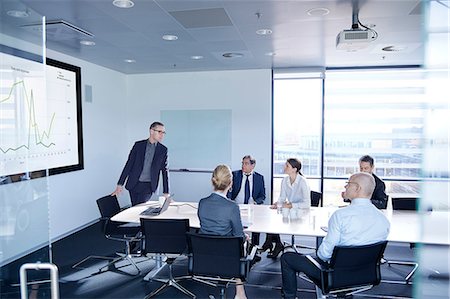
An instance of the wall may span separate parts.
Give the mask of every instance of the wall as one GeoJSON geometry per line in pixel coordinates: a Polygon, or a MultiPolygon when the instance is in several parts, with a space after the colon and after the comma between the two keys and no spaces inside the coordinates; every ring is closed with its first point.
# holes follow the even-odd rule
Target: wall
{"type": "MultiPolygon", "coordinates": [[[[148,127],[151,122],[160,119],[160,110],[174,110],[227,109],[232,110],[232,126],[231,165],[232,170],[240,169],[242,157],[247,154],[253,155],[257,161],[256,170],[265,176],[266,190],[270,196],[271,161],[272,91],[272,79],[271,70],[247,70],[239,71],[195,72],[137,75],[127,75],[127,97],[129,104],[127,111],[127,133],[129,146],[136,140],[146,138],[148,134],[148,127]]],[[[197,201],[202,197],[209,195],[211,189],[210,174],[171,173],[170,178],[171,192],[175,193],[175,199],[182,201],[197,201]]],[[[198,134],[202,134],[202,128],[198,127],[198,134]]],[[[170,147],[169,149],[169,168],[170,166],[170,147]]],[[[269,196],[265,203],[270,203],[269,196]]]]}

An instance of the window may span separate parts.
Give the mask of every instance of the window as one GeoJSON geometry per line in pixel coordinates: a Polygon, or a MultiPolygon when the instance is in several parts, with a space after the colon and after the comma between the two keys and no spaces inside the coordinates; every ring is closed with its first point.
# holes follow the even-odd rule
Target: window
{"type": "Polygon", "coordinates": [[[274,191],[273,198],[277,199],[284,164],[287,158],[296,157],[302,161],[304,175],[309,179],[311,190],[324,191],[324,205],[342,205],[341,194],[345,181],[352,173],[359,171],[358,160],[363,154],[371,155],[375,160],[375,173],[385,181],[388,195],[418,195],[421,176],[423,137],[427,106],[425,94],[426,84],[424,73],[417,69],[394,69],[372,70],[326,70],[324,84],[320,77],[312,78],[308,75],[294,76],[290,79],[274,77],[274,191]]]}
{"type": "Polygon", "coordinates": [[[280,190],[281,180],[284,175],[284,164],[288,158],[298,158],[302,163],[302,172],[309,180],[310,186],[312,190],[320,191],[321,162],[322,128],[322,91],[323,81],[319,73],[313,74],[303,74],[302,78],[292,79],[285,79],[279,78],[274,81],[274,97],[275,101],[274,110],[274,150],[273,173],[273,195],[274,201],[278,198],[280,190]]]}

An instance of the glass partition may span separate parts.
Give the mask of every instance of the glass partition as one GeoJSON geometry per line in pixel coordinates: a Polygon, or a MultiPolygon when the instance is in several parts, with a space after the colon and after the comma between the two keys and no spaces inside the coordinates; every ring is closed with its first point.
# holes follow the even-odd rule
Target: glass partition
{"type": "Polygon", "coordinates": [[[427,112],[425,116],[424,139],[424,147],[422,197],[420,208],[422,212],[422,236],[435,236],[437,241],[435,245],[429,244],[424,245],[419,248],[419,272],[415,280],[414,297],[419,298],[450,298],[450,237],[450,111],[450,68],[449,54],[450,26],[449,1],[430,1],[425,4],[426,11],[425,30],[427,43],[425,52],[427,76],[425,91],[427,102],[427,112]],[[439,216],[439,222],[435,221],[436,217],[431,218],[425,210],[431,206],[434,213],[439,216]]]}
{"type": "MultiPolygon", "coordinates": [[[[23,263],[51,262],[49,227],[49,195],[48,170],[36,166],[38,161],[46,158],[51,152],[51,143],[48,139],[53,121],[44,105],[46,97],[46,78],[45,63],[46,59],[45,36],[45,18],[18,1],[2,1],[0,5],[2,15],[0,27],[1,42],[0,47],[0,211],[0,274],[2,290],[6,297],[19,297],[19,268],[23,263]],[[21,27],[25,24],[35,23],[36,30],[30,32],[21,27]]],[[[49,279],[49,272],[44,273],[30,273],[27,280],[49,279]]],[[[37,295],[43,285],[29,286],[30,298],[37,295]]]]}

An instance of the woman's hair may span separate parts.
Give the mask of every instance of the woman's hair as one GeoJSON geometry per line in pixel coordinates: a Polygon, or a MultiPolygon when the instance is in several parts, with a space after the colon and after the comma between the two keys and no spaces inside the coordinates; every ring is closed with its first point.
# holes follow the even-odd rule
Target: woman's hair
{"type": "Polygon", "coordinates": [[[289,163],[292,167],[297,169],[298,174],[302,175],[303,177],[303,174],[301,172],[302,165],[300,161],[301,160],[299,160],[295,158],[289,158],[288,160],[287,158],[287,163],[289,163]]]}
{"type": "Polygon", "coordinates": [[[218,165],[214,170],[211,180],[212,183],[215,191],[223,191],[225,190],[231,185],[232,181],[232,173],[230,169],[227,165],[218,165]]]}

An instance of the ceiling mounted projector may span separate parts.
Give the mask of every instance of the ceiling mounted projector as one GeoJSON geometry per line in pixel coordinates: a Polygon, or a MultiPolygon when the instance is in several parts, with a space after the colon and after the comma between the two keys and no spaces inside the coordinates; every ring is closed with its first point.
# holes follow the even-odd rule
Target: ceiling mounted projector
{"type": "Polygon", "coordinates": [[[336,47],[338,50],[355,51],[363,49],[368,47],[371,42],[376,39],[376,35],[373,30],[352,29],[350,30],[344,30],[339,33],[336,38],[336,47]]]}
{"type": "Polygon", "coordinates": [[[347,30],[343,30],[337,35],[336,40],[336,48],[339,50],[345,50],[351,52],[363,49],[368,47],[371,42],[377,39],[378,34],[375,30],[364,25],[359,21],[359,0],[352,0],[352,24],[351,29],[347,30]]]}

